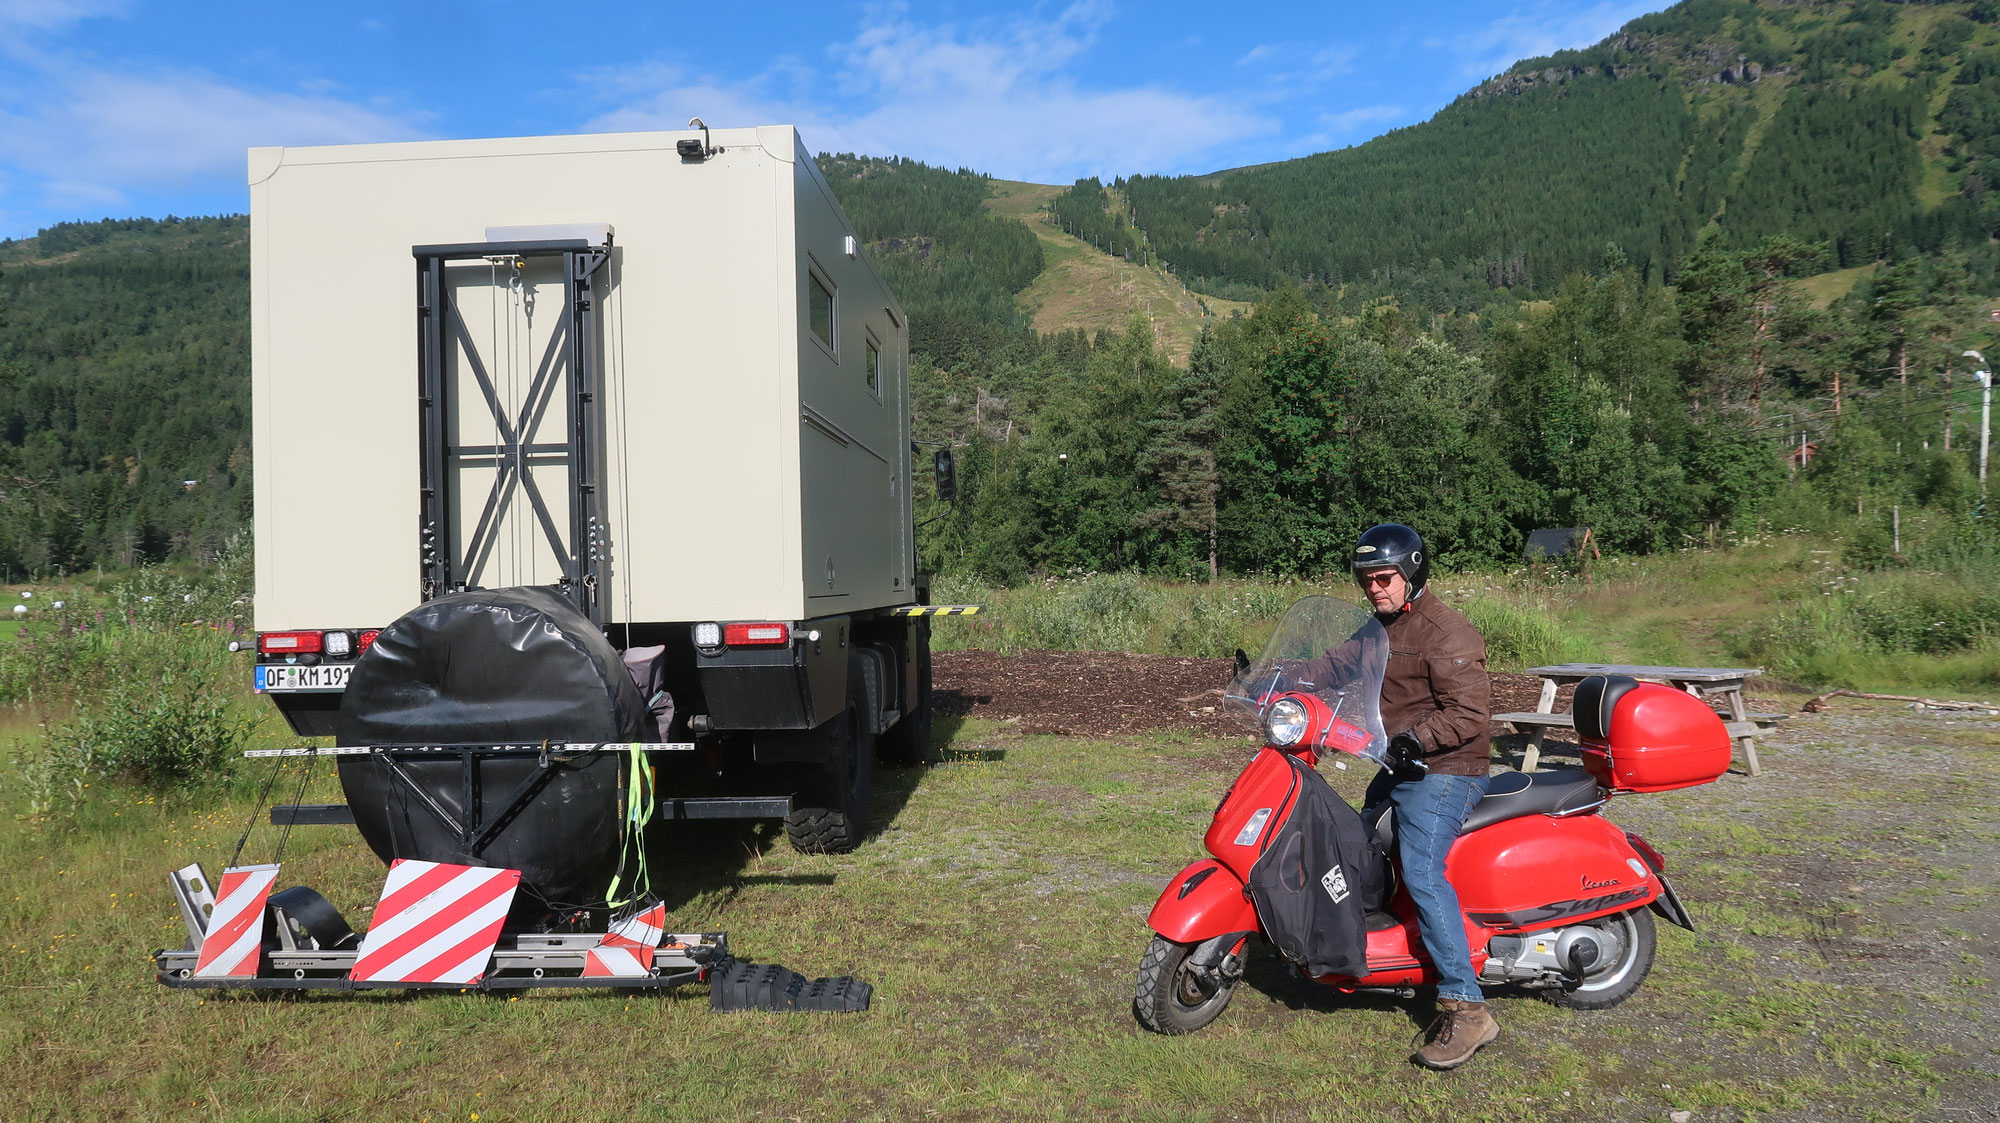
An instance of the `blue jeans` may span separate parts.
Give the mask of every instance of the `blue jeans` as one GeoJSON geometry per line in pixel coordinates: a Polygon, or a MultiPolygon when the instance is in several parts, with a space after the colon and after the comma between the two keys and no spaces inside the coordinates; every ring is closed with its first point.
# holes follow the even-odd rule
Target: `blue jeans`
{"type": "Polygon", "coordinates": [[[1458,896],[1444,874],[1446,857],[1466,817],[1488,790],[1488,776],[1429,774],[1418,780],[1398,782],[1385,771],[1372,782],[1363,802],[1377,807],[1385,798],[1395,806],[1395,829],[1403,880],[1416,906],[1423,943],[1440,976],[1438,998],[1475,1002],[1484,1001],[1472,967],[1458,896]]]}

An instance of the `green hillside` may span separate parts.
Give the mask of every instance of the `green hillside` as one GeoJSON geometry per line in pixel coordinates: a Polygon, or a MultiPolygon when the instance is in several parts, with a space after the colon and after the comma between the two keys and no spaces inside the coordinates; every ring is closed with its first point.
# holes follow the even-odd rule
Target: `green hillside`
{"type": "Polygon", "coordinates": [[[161,560],[170,556],[211,559],[247,524],[250,507],[248,221],[242,217],[62,223],[29,240],[0,243],[0,571],[9,574],[161,560]]]}
{"type": "Polygon", "coordinates": [[[1714,227],[1738,250],[1780,231],[1825,247],[1832,268],[1850,268],[1900,253],[1967,246],[1986,276],[2000,258],[1988,245],[2000,214],[1989,184],[2000,172],[1984,164],[2000,139],[2000,4],[1687,0],[1639,19],[1595,47],[1522,62],[1462,96],[1430,120],[1337,152],[1202,177],[1133,176],[1117,184],[1131,201],[1134,242],[1167,262],[1198,291],[1241,297],[1288,281],[1389,290],[1433,308],[1471,308],[1504,297],[1551,292],[1568,273],[1598,267],[1610,243],[1655,283],[1674,275],[1705,228],[1714,227]]]}
{"type": "MultiPolygon", "coordinates": [[[[1764,525],[1805,526],[1844,538],[1868,565],[2000,550],[1971,472],[1979,403],[1965,349],[1991,352],[2000,203],[1987,188],[1988,150],[2000,134],[2000,4],[1688,0],[1588,49],[1524,63],[1479,86],[1430,121],[1341,152],[1196,178],[1137,177],[1046,189],[896,158],[822,154],[819,165],[911,315],[914,435],[961,450],[960,503],[922,506],[924,565],[994,580],[1132,568],[1176,576],[1322,572],[1359,527],[1386,517],[1422,524],[1451,565],[1507,561],[1534,527],[1588,525],[1607,549],[1668,550],[1764,525]]],[[[212,556],[249,522],[246,223],[240,218],[70,222],[0,247],[0,567],[10,572],[212,556]]]]}

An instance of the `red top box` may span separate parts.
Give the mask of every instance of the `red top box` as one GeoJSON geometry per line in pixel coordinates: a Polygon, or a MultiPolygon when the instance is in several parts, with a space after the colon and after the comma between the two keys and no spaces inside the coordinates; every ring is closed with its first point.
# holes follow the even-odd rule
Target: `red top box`
{"type": "Polygon", "coordinates": [[[1655,792],[1714,782],[1729,768],[1733,742],[1719,716],[1700,699],[1671,687],[1618,676],[1602,676],[1579,683],[1574,709],[1585,768],[1605,787],[1622,792],[1655,792]]]}

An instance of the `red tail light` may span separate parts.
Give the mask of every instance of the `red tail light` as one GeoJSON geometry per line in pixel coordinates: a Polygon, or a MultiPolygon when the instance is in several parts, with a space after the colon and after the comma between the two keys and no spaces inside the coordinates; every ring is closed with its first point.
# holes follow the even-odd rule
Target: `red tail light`
{"type": "Polygon", "coordinates": [[[320,653],[323,645],[322,633],[318,631],[302,631],[298,632],[276,632],[260,634],[258,638],[258,652],[266,654],[320,653]]]}
{"type": "Polygon", "coordinates": [[[789,625],[781,622],[758,622],[754,623],[730,623],[724,625],[724,642],[730,646],[787,644],[790,639],[789,625]]]}
{"type": "Polygon", "coordinates": [[[357,654],[366,652],[380,634],[379,630],[370,629],[359,633],[357,641],[357,654]]]}

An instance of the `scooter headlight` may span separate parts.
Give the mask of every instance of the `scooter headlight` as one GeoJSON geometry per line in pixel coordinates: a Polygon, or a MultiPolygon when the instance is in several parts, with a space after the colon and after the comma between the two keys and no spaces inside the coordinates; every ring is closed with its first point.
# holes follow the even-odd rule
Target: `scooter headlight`
{"type": "Polygon", "coordinates": [[[1296,699],[1284,698],[1273,703],[1268,709],[1264,717],[1264,730],[1268,742],[1273,746],[1287,747],[1298,743],[1306,733],[1308,721],[1306,708],[1296,699]]]}

